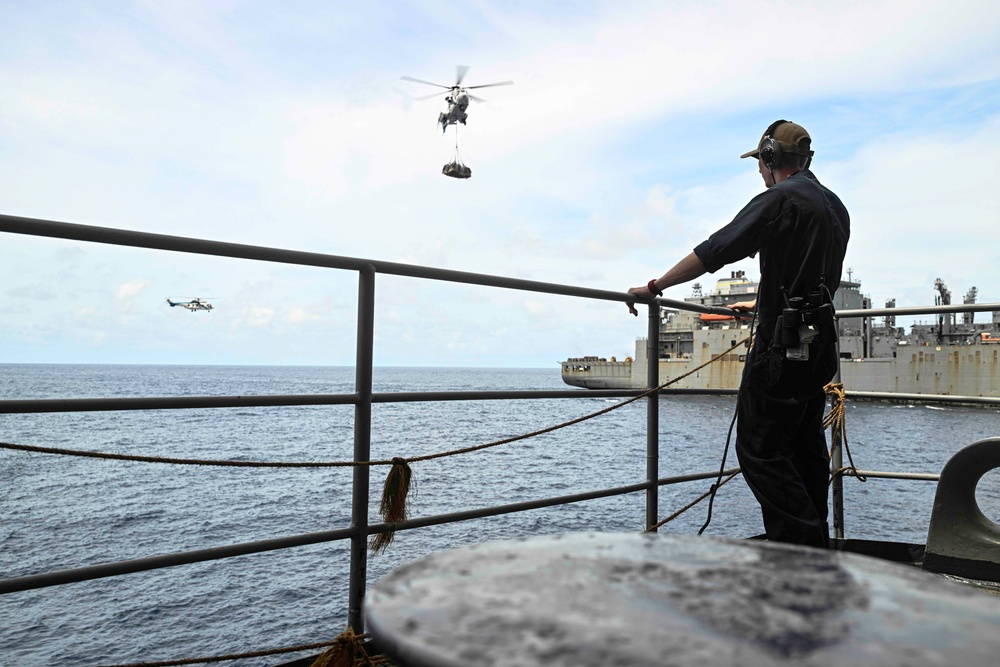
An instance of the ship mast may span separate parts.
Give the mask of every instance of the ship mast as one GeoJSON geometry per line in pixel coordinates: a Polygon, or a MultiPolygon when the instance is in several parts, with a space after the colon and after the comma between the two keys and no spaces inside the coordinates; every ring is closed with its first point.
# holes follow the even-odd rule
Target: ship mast
{"type": "MultiPolygon", "coordinates": [[[[937,319],[939,324],[937,338],[939,342],[950,338],[952,326],[954,319],[954,313],[944,313],[937,319]]],[[[941,279],[937,278],[934,284],[935,289],[938,291],[939,295],[935,297],[935,305],[951,305],[951,293],[941,279]]]]}

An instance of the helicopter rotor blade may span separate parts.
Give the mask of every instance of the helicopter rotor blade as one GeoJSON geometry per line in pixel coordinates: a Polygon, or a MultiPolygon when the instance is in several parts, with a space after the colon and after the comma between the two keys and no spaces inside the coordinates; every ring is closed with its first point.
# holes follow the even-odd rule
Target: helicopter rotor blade
{"type": "Polygon", "coordinates": [[[422,80],[407,76],[403,76],[401,79],[407,81],[416,82],[443,88],[450,90],[453,87],[422,80]]]}
{"type": "Polygon", "coordinates": [[[503,81],[505,82],[500,82],[488,84],[484,84],[475,86],[466,86],[465,88],[466,90],[487,87],[501,86],[508,85],[512,85],[515,83],[512,81],[503,81]]]}
{"type": "Polygon", "coordinates": [[[447,91],[437,92],[429,95],[415,98],[418,102],[419,101],[430,99],[436,97],[447,94],[451,89],[447,91]]]}
{"type": "Polygon", "coordinates": [[[477,102],[478,103],[485,103],[486,101],[485,99],[475,96],[471,94],[467,93],[468,97],[472,100],[477,102]]]}
{"type": "Polygon", "coordinates": [[[466,75],[469,69],[469,66],[456,66],[456,85],[461,85],[462,81],[466,75]]]}

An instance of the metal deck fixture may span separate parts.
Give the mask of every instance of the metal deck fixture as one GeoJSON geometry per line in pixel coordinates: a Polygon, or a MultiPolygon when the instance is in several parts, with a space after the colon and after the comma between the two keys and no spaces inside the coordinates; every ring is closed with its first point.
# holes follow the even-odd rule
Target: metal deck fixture
{"type": "Polygon", "coordinates": [[[934,572],[957,575],[973,579],[1000,582],[1000,526],[982,513],[976,500],[975,492],[980,479],[988,472],[1000,466],[1000,436],[978,441],[960,450],[946,464],[940,476],[929,526],[923,569],[934,572]]]}
{"type": "Polygon", "coordinates": [[[835,667],[839,666],[994,665],[1000,644],[1000,606],[993,597],[911,567],[853,554],[759,541],[656,534],[572,533],[487,543],[440,552],[402,566],[376,583],[365,600],[365,614],[375,645],[402,667],[584,667],[677,665],[835,667]]]}

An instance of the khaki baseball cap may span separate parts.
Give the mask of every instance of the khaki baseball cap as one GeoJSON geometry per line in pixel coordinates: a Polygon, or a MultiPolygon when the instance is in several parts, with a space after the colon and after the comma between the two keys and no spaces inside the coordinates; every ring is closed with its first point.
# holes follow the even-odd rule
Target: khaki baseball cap
{"type": "Polygon", "coordinates": [[[807,143],[805,148],[800,148],[800,142],[806,138],[811,143],[811,138],[807,131],[801,126],[786,120],[778,120],[771,124],[764,133],[758,143],[758,147],[751,151],[744,153],[739,157],[744,158],[750,157],[758,158],[760,147],[764,140],[769,137],[774,139],[780,144],[783,151],[787,153],[812,156],[814,152],[807,147],[811,144],[807,143]]]}

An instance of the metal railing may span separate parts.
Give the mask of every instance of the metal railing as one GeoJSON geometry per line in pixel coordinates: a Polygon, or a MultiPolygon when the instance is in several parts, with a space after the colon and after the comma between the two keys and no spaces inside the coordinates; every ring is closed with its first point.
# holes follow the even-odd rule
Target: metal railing
{"type": "MultiPolygon", "coordinates": [[[[352,271],[358,273],[357,341],[355,391],[350,394],[155,397],[12,400],[0,401],[0,414],[222,408],[256,406],[354,405],[354,462],[370,461],[372,404],[399,402],[576,398],[600,396],[624,397],[641,395],[642,390],[577,390],[424,392],[374,393],[372,389],[376,275],[383,274],[626,303],[630,297],[622,293],[381,261],[181,237],[11,216],[0,215],[1,232],[131,247],[352,271]]],[[[0,594],[331,541],[350,539],[348,627],[362,629],[361,605],[367,581],[367,556],[369,536],[391,530],[405,530],[643,491],[646,495],[646,526],[653,526],[658,520],[658,486],[716,477],[718,470],[663,478],[658,478],[658,397],[654,394],[647,398],[647,457],[646,480],[631,485],[449,514],[423,517],[396,524],[369,524],[370,467],[361,465],[353,468],[351,525],[340,529],[150,557],[0,580],[0,594]]],[[[689,304],[662,299],[649,305],[649,329],[655,340],[658,329],[659,305],[692,309],[689,304]]],[[[696,306],[698,312],[725,313],[727,309],[696,306]]],[[[656,359],[654,354],[648,376],[655,385],[656,359]]]]}
{"type": "MultiPolygon", "coordinates": [[[[258,406],[354,405],[354,462],[370,461],[373,404],[398,402],[618,397],[638,397],[644,390],[578,390],[422,392],[374,393],[372,387],[376,275],[384,274],[624,303],[633,299],[628,294],[579,287],[381,261],[181,237],[11,216],[0,214],[0,232],[140,248],[352,271],[358,274],[357,338],[355,392],[350,394],[101,398],[21,400],[0,400],[0,414],[224,408],[258,406]]],[[[644,491],[647,528],[658,522],[658,487],[719,476],[719,470],[659,478],[658,397],[655,393],[646,398],[646,479],[632,485],[407,520],[400,524],[369,523],[370,467],[362,465],[353,466],[351,525],[344,528],[13,578],[0,581],[0,594],[267,551],[345,539],[351,542],[348,627],[362,629],[361,605],[367,581],[368,537],[391,530],[405,530],[644,491]]],[[[657,344],[661,306],[713,314],[732,314],[728,308],[708,307],[664,298],[648,303],[647,387],[659,385],[657,344]]],[[[838,317],[868,317],[886,314],[901,315],[936,312],[960,312],[1000,310],[1000,303],[956,306],[839,312],[838,317]]],[[[736,390],[672,390],[668,393],[732,394],[736,390]]],[[[937,476],[865,472],[869,475],[926,479],[937,476]]],[[[723,474],[739,471],[734,467],[723,474]]]]}
{"type": "MultiPolygon", "coordinates": [[[[939,476],[934,474],[885,472],[850,469],[843,474],[834,475],[830,483],[833,538],[845,538],[845,519],[843,482],[844,474],[851,476],[932,481],[937,481],[939,476]]],[[[1000,310],[1000,304],[989,303],[985,304],[954,304],[929,307],[910,307],[850,310],[845,309],[835,314],[838,320],[857,317],[868,318],[883,316],[899,316],[942,313],[992,312],[1000,310]]],[[[867,392],[851,391],[850,397],[871,400],[916,401],[963,404],[1000,405],[1000,397],[913,394],[896,392],[867,392]]],[[[831,436],[831,469],[837,471],[844,470],[844,444],[838,431],[833,428],[831,436]]],[[[840,366],[833,382],[841,382],[840,366]]]]}

